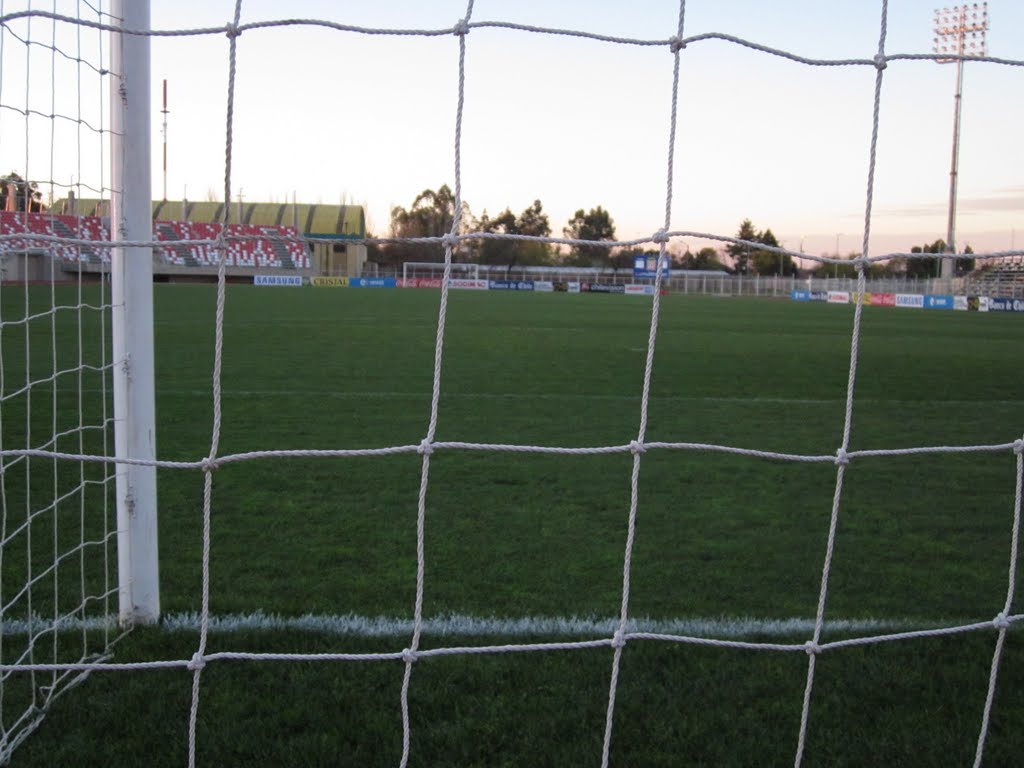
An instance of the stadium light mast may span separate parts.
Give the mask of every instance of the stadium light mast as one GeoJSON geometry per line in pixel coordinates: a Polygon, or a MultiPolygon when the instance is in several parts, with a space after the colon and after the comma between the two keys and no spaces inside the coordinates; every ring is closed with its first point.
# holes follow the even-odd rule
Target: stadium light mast
{"type": "MultiPolygon", "coordinates": [[[[937,63],[956,63],[956,86],[954,98],[954,119],[946,245],[946,253],[955,253],[955,225],[958,167],[959,137],[962,94],[962,84],[964,57],[980,57],[986,55],[986,32],[989,26],[987,2],[983,2],[943,8],[935,11],[933,50],[939,56],[937,63]]],[[[954,259],[942,260],[941,277],[952,278],[954,274],[954,259]]]]}
{"type": "Polygon", "coordinates": [[[163,78],[162,85],[163,107],[161,111],[163,116],[162,125],[163,155],[163,192],[162,201],[167,202],[167,140],[168,122],[167,117],[169,112],[168,105],[167,80],[163,78]]]}

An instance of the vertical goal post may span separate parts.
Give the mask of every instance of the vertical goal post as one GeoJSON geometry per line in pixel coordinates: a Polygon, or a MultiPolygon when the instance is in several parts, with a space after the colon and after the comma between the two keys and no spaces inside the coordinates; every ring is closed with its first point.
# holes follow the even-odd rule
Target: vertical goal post
{"type": "MultiPolygon", "coordinates": [[[[112,74],[110,78],[112,191],[111,202],[111,239],[116,242],[111,255],[112,324],[114,372],[115,455],[133,462],[154,462],[156,458],[152,248],[131,244],[152,241],[151,198],[151,130],[150,37],[150,8],[148,0],[112,0],[111,13],[122,29],[137,31],[142,34],[111,33],[112,74]]],[[[152,463],[117,463],[116,492],[118,535],[119,622],[124,626],[155,623],[160,616],[157,533],[156,470],[152,463]]]]}

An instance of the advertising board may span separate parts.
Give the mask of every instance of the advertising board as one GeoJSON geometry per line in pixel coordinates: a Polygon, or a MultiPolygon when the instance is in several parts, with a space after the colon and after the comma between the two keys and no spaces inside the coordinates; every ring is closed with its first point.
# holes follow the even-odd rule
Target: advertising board
{"type": "MultiPolygon", "coordinates": [[[[642,278],[653,279],[657,277],[658,265],[658,254],[638,254],[634,256],[633,273],[634,278],[642,278]]],[[[661,270],[663,275],[667,275],[670,269],[671,260],[667,253],[661,262],[661,270]]]]}
{"type": "Polygon", "coordinates": [[[647,295],[651,296],[654,295],[654,286],[649,284],[628,284],[624,286],[626,295],[647,295]]]}
{"type": "Polygon", "coordinates": [[[1024,312],[1024,299],[999,298],[994,297],[987,299],[988,311],[995,312],[1024,312]]]}
{"type": "Polygon", "coordinates": [[[348,287],[348,277],[320,276],[315,276],[310,278],[310,285],[317,287],[348,287]]]}
{"type": "Polygon", "coordinates": [[[483,279],[478,279],[452,278],[449,283],[449,287],[453,289],[468,290],[488,290],[488,281],[483,279]]]}
{"type": "Polygon", "coordinates": [[[397,278],[350,278],[349,283],[350,287],[359,288],[393,288],[397,287],[397,278]]]}
{"type": "Polygon", "coordinates": [[[534,281],[529,281],[489,280],[486,287],[490,290],[507,290],[530,291],[534,291],[534,281]]]}
{"type": "Polygon", "coordinates": [[[896,299],[895,306],[905,308],[922,308],[924,305],[924,295],[918,294],[896,294],[896,299]]]}
{"type": "Polygon", "coordinates": [[[892,293],[871,293],[869,303],[873,306],[879,306],[894,307],[896,304],[896,294],[892,293]]]}
{"type": "Polygon", "coordinates": [[[258,274],[253,277],[254,285],[261,286],[276,286],[293,287],[297,286],[301,287],[303,283],[301,275],[262,275],[258,274]]]}
{"type": "Polygon", "coordinates": [[[422,277],[420,278],[398,278],[397,283],[398,287],[409,288],[440,288],[442,283],[442,278],[438,277],[422,277]]]}
{"type": "Polygon", "coordinates": [[[950,310],[954,309],[954,297],[951,295],[930,295],[925,295],[924,304],[924,308],[929,309],[943,309],[950,310]]]}

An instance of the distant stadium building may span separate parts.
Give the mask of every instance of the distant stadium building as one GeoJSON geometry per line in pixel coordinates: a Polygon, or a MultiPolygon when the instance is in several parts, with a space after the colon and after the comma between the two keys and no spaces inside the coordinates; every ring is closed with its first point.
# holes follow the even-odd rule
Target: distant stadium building
{"type": "MultiPolygon", "coordinates": [[[[228,216],[229,241],[227,267],[229,275],[243,277],[271,267],[294,271],[302,275],[360,275],[366,262],[365,233],[365,215],[362,206],[291,203],[238,202],[231,204],[228,216]]],[[[168,244],[154,252],[154,274],[157,279],[204,278],[217,271],[217,257],[211,248],[192,245],[188,241],[218,239],[226,205],[222,202],[154,201],[152,205],[155,238],[168,244]]],[[[110,201],[71,197],[54,202],[45,215],[52,217],[79,217],[101,222],[109,229],[110,201]]],[[[77,258],[76,262],[83,271],[102,270],[103,259],[77,258]]]]}

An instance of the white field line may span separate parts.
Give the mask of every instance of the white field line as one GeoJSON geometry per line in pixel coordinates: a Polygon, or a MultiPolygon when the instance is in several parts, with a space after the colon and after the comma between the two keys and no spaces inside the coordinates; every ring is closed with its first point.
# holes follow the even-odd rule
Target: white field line
{"type": "MultiPolygon", "coordinates": [[[[307,397],[319,399],[408,399],[421,400],[430,398],[430,392],[409,392],[376,390],[336,391],[277,388],[271,389],[222,389],[223,397],[307,397]]],[[[625,402],[638,402],[640,395],[625,395],[601,393],[574,393],[448,392],[441,395],[442,399],[515,400],[529,401],[544,400],[560,401],[567,400],[625,402]]],[[[649,398],[654,401],[689,403],[786,404],[801,405],[830,405],[846,403],[845,397],[825,398],[661,395],[653,394],[649,398]]],[[[933,400],[890,398],[856,398],[859,404],[934,407],[938,405],[962,406],[993,405],[1018,406],[1024,404],[1024,399],[986,400],[933,400]]],[[[192,397],[208,398],[212,396],[211,390],[200,388],[178,388],[157,386],[157,396],[192,397]]],[[[82,389],[86,393],[100,393],[100,389],[82,389]]]]}
{"type": "MultiPolygon", "coordinates": [[[[244,614],[210,615],[209,630],[218,633],[283,630],[363,637],[407,636],[413,629],[412,618],[377,616],[307,614],[299,616],[285,616],[256,612],[244,614]]],[[[541,616],[509,618],[449,614],[423,619],[423,631],[432,635],[452,637],[483,635],[514,636],[611,636],[619,627],[619,618],[541,616]]],[[[805,635],[814,629],[814,618],[700,617],[668,619],[636,618],[629,620],[627,631],[709,638],[805,635]]],[[[951,625],[951,621],[896,619],[833,619],[826,622],[826,630],[838,632],[876,632],[899,631],[951,625]]],[[[58,624],[61,631],[97,630],[117,625],[117,616],[85,618],[64,617],[58,624]]],[[[160,621],[161,628],[168,631],[198,631],[200,623],[199,613],[177,613],[164,615],[160,621]]],[[[50,621],[42,616],[29,621],[24,619],[5,619],[3,630],[6,636],[37,632],[50,626],[50,621]]]]}

